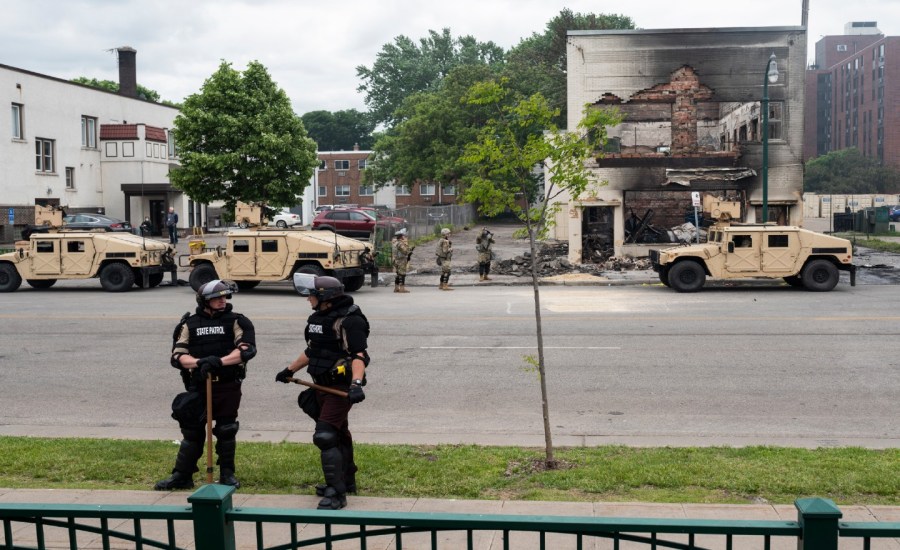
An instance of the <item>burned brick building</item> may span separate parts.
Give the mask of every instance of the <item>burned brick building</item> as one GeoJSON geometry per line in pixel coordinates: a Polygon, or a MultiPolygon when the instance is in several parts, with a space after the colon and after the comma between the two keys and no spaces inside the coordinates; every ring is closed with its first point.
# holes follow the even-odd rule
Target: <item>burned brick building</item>
{"type": "Polygon", "coordinates": [[[695,193],[699,193],[706,220],[724,213],[746,222],[762,221],[763,119],[761,105],[767,87],[768,103],[768,174],[767,197],[769,221],[799,225],[801,220],[804,84],[807,36],[805,27],[767,27],[759,28],[688,29],[568,32],[568,128],[576,128],[586,104],[598,108],[616,107],[623,116],[622,124],[610,129],[606,151],[589,165],[598,182],[606,182],[576,200],[560,196],[567,206],[558,213],[555,238],[569,241],[569,260],[578,263],[591,261],[603,254],[644,256],[649,245],[672,241],[670,228],[693,220],[695,193]],[[778,81],[766,84],[769,60],[774,53],[778,71],[778,81]]]}

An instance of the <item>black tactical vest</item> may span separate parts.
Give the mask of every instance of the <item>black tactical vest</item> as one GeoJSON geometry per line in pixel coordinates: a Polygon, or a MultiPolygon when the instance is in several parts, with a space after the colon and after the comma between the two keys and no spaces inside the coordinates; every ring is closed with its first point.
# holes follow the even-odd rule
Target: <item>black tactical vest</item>
{"type": "Polygon", "coordinates": [[[306,331],[306,335],[308,346],[308,355],[310,362],[307,368],[311,376],[315,378],[324,376],[329,373],[339,359],[349,357],[349,353],[345,349],[341,334],[335,330],[335,324],[338,319],[352,315],[357,315],[365,319],[357,305],[352,305],[336,309],[330,309],[326,312],[315,312],[308,319],[306,331]]]}
{"type": "MultiPolygon", "coordinates": [[[[189,354],[197,359],[209,356],[225,357],[236,348],[235,343],[234,325],[240,315],[229,311],[213,318],[199,315],[192,315],[186,321],[189,337],[188,346],[189,354]]],[[[245,370],[241,365],[221,367],[218,371],[220,381],[231,381],[244,378],[245,370]]],[[[191,372],[198,376],[200,372],[191,372]]],[[[192,371],[199,371],[199,369],[192,369],[192,371]]]]}

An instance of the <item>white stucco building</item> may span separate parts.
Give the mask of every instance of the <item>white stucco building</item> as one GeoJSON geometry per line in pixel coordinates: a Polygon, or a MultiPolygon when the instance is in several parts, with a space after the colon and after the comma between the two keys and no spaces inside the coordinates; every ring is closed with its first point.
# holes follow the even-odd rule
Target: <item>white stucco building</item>
{"type": "Polygon", "coordinates": [[[13,242],[26,225],[33,222],[34,204],[63,205],[67,212],[98,212],[139,225],[144,216],[150,216],[155,226],[160,227],[163,213],[172,205],[180,215],[180,226],[187,227],[199,220],[200,209],[169,184],[168,172],[177,162],[175,145],[170,133],[179,109],[137,98],[135,49],[118,48],[120,93],[113,93],[5,65],[0,65],[0,98],[8,114],[7,134],[0,141],[0,242],[13,242]]]}

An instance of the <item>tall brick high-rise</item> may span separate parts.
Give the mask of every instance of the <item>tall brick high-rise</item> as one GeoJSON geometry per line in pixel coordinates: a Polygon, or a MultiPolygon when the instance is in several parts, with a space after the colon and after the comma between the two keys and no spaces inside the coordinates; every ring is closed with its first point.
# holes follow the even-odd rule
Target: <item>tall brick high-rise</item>
{"type": "Polygon", "coordinates": [[[900,168],[900,37],[886,37],[878,29],[875,22],[856,22],[845,25],[844,35],[825,36],[815,44],[815,63],[807,70],[804,151],[804,161],[830,152],[853,147],[858,149],[862,154],[882,164],[900,168]]]}

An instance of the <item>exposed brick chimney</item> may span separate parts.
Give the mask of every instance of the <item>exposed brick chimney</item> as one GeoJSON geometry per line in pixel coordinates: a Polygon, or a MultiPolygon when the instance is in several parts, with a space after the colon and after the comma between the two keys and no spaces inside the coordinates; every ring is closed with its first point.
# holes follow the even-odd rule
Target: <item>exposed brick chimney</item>
{"type": "Polygon", "coordinates": [[[138,98],[136,76],[136,50],[128,46],[117,48],[119,72],[119,94],[124,96],[138,98]]]}

